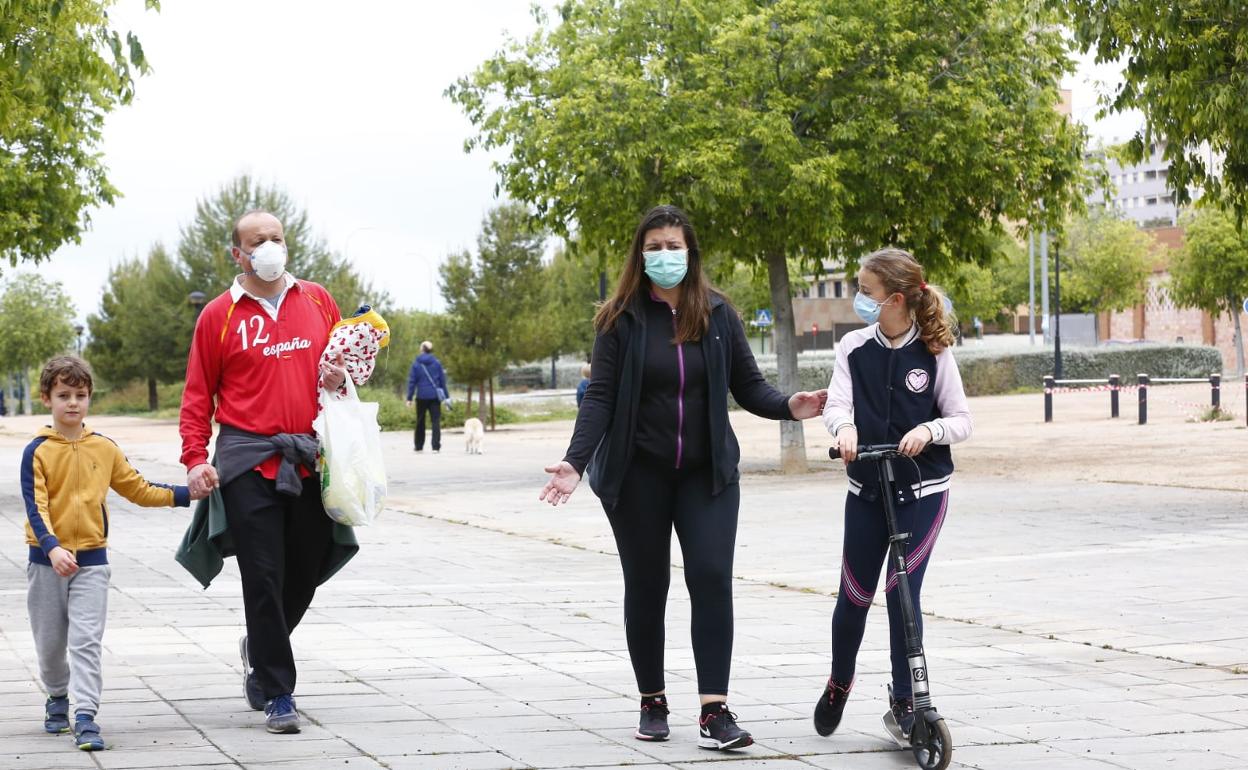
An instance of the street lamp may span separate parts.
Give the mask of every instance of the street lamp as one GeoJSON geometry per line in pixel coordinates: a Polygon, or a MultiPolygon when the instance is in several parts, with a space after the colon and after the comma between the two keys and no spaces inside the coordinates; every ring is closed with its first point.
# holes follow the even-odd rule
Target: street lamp
{"type": "Polygon", "coordinates": [[[82,353],[82,335],[85,328],[80,324],[75,324],[73,328],[74,328],[77,338],[77,353],[80,357],[82,353]]]}
{"type": "Polygon", "coordinates": [[[196,290],[189,293],[188,298],[188,302],[195,308],[195,318],[197,320],[203,307],[206,302],[206,296],[204,292],[196,290]]]}

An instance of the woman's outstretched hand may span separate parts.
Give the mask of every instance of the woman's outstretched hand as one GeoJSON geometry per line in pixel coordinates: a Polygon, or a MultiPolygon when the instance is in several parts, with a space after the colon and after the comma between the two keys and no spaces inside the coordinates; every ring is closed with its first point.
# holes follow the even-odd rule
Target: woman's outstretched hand
{"type": "Polygon", "coordinates": [[[827,388],[811,392],[797,392],[791,396],[788,403],[791,412],[795,420],[801,420],[816,417],[822,414],[827,400],[827,388]]]}
{"type": "Polygon", "coordinates": [[[553,507],[561,503],[566,503],[580,481],[580,476],[566,460],[546,467],[545,472],[552,474],[550,479],[543,488],[539,496],[539,500],[549,502],[553,507]]]}

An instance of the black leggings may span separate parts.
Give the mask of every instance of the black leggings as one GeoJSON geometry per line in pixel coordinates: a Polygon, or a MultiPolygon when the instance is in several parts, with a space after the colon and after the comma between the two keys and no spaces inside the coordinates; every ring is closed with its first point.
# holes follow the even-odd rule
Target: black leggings
{"type": "Polygon", "coordinates": [[[671,565],[670,540],[674,525],[682,549],[685,577],[692,608],[692,641],[700,694],[727,695],[733,638],[732,571],[740,497],[738,484],[732,484],[713,497],[710,467],[676,470],[651,459],[634,459],[625,477],[617,507],[608,514],[620,556],[625,582],[624,608],[627,643],[640,693],[655,693],[664,690],[664,619],[671,565]]]}

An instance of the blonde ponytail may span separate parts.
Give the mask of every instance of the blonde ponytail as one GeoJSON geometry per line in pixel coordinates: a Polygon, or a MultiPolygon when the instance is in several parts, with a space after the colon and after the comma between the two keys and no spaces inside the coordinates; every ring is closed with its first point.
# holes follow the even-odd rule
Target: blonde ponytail
{"type": "Polygon", "coordinates": [[[942,290],[925,282],[922,267],[909,252],[896,248],[884,248],[871,253],[861,262],[861,268],[877,276],[889,294],[898,293],[903,295],[918,327],[920,336],[930,352],[935,355],[954,344],[954,316],[947,310],[946,299],[942,290]]]}

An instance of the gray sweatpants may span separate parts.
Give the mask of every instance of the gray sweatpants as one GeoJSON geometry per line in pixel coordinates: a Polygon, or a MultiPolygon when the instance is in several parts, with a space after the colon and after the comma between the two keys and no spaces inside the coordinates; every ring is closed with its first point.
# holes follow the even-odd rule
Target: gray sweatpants
{"type": "Polygon", "coordinates": [[[101,664],[102,638],[104,632],[111,567],[107,565],[81,567],[69,578],[59,576],[51,566],[28,562],[28,608],[42,680],[49,696],[70,695],[77,712],[98,713],[102,687],[101,664]]]}

